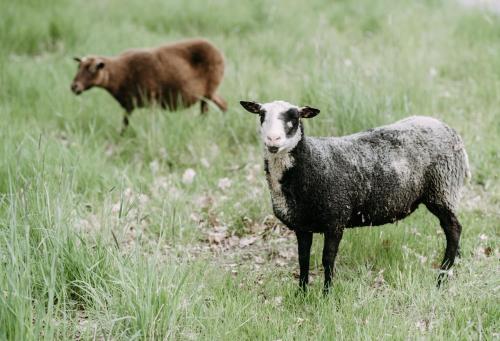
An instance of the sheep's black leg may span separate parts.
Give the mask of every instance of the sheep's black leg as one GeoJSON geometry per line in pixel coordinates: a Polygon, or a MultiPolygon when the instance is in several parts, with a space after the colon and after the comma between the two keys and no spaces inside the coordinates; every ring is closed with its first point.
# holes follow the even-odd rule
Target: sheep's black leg
{"type": "MultiPolygon", "coordinates": [[[[442,219],[440,217],[441,225],[445,233],[447,244],[444,257],[441,266],[441,271],[446,271],[450,269],[453,265],[455,261],[455,257],[459,254],[459,242],[462,228],[458,220],[455,215],[450,211],[446,217],[442,219]]],[[[440,286],[446,274],[443,272],[441,272],[438,277],[438,281],[437,286],[440,286]]]]}
{"type": "Polygon", "coordinates": [[[313,232],[304,232],[296,231],[296,233],[298,244],[298,250],[300,270],[299,284],[301,288],[305,291],[309,280],[309,269],[310,253],[313,236],[313,232]]]}
{"type": "Polygon", "coordinates": [[[129,120],[131,113],[130,111],[125,111],[123,119],[123,123],[122,128],[120,134],[121,135],[123,136],[126,130],[129,125],[129,120]]]}
{"type": "Polygon", "coordinates": [[[440,224],[445,234],[447,243],[443,260],[440,268],[441,271],[438,277],[437,285],[439,288],[445,278],[446,273],[453,265],[456,257],[459,253],[459,242],[462,228],[455,214],[450,210],[441,206],[430,204],[426,207],[440,220],[440,224]]]}
{"type": "Polygon", "coordinates": [[[324,234],[325,237],[324,242],[323,254],[322,261],[324,268],[325,277],[323,293],[328,294],[331,285],[335,259],[338,251],[340,241],[341,241],[343,233],[343,229],[335,229],[327,230],[324,234]]]}
{"type": "Polygon", "coordinates": [[[200,100],[200,106],[201,114],[207,113],[208,111],[208,105],[207,101],[203,100],[200,100]]]}

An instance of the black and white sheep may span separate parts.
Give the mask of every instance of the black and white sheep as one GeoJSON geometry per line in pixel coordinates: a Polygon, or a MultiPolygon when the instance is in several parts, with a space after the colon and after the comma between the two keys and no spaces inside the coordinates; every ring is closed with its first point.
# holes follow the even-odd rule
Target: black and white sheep
{"type": "Polygon", "coordinates": [[[440,284],[444,274],[453,264],[458,251],[461,227],[456,215],[460,191],[466,178],[470,177],[467,155],[461,138],[454,130],[437,119],[421,116],[410,117],[389,125],[342,137],[330,137],[318,138],[305,136],[301,119],[315,117],[321,111],[310,107],[298,107],[283,101],[279,101],[263,104],[241,101],[241,105],[249,112],[260,115],[261,137],[266,147],[264,154],[266,175],[271,194],[274,213],[286,226],[295,231],[297,237],[300,269],[300,286],[305,290],[308,280],[310,251],[313,233],[323,233],[325,237],[322,261],[325,271],[324,292],[330,288],[335,259],[344,228],[380,225],[397,221],[409,215],[422,203],[438,218],[446,236],[447,243],[438,283],[440,284]]]}

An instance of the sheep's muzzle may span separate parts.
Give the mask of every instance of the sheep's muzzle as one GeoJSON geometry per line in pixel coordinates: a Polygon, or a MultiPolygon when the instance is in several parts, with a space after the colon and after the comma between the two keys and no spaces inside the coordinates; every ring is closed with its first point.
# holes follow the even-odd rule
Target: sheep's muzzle
{"type": "Polygon", "coordinates": [[[78,95],[82,93],[83,91],[83,87],[78,83],[75,82],[71,84],[71,90],[74,94],[78,95]]]}

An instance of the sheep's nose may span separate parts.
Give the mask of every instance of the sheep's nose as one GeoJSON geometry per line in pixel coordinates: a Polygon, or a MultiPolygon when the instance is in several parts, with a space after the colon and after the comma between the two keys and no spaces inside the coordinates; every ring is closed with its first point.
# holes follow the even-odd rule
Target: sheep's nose
{"type": "Polygon", "coordinates": [[[72,83],[71,86],[71,91],[73,91],[76,95],[77,93],[77,95],[81,93],[81,91],[76,83],[72,83]]]}
{"type": "Polygon", "coordinates": [[[281,136],[267,136],[267,141],[272,142],[278,142],[282,139],[281,136]]]}
{"type": "Polygon", "coordinates": [[[280,147],[274,146],[271,146],[267,147],[269,151],[269,152],[273,153],[273,154],[278,152],[279,148],[280,147]]]}

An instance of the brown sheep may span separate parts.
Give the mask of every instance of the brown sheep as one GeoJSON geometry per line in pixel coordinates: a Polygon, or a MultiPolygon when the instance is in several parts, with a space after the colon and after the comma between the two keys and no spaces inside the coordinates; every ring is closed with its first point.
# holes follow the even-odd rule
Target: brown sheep
{"type": "Polygon", "coordinates": [[[222,79],[224,71],[224,60],[221,52],[208,41],[201,39],[191,39],[150,49],[142,49],[128,50],[115,57],[89,56],[81,58],[74,58],[79,64],[78,70],[70,89],[77,95],[95,86],[106,89],[120,104],[125,110],[122,130],[123,134],[129,123],[129,118],[134,108],[139,108],[155,103],[166,109],[175,110],[180,107],[188,107],[201,100],[201,112],[205,113],[208,109],[207,100],[211,100],[223,111],[227,111],[227,103],[215,92],[222,79]]]}

